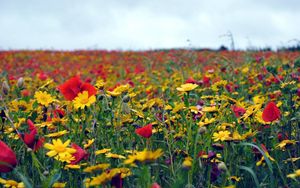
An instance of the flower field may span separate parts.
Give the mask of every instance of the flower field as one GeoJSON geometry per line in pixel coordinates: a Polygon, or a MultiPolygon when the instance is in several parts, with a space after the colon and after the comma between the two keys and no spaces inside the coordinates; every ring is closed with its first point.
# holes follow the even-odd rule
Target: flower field
{"type": "Polygon", "coordinates": [[[108,187],[174,188],[229,187],[300,187],[300,52],[201,51],[183,50],[159,51],[132,52],[126,51],[0,51],[0,79],[1,83],[0,100],[0,186],[5,187],[108,187]]]}

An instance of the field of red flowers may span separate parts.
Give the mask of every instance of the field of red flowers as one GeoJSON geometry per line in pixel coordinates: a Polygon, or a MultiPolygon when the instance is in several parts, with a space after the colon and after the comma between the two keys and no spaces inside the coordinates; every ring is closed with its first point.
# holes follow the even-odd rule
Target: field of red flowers
{"type": "Polygon", "coordinates": [[[201,51],[185,50],[166,50],[140,52],[118,51],[0,51],[0,81],[1,85],[0,98],[0,185],[4,187],[28,188],[35,187],[127,187],[156,188],[247,187],[300,187],[300,52],[201,51]]]}

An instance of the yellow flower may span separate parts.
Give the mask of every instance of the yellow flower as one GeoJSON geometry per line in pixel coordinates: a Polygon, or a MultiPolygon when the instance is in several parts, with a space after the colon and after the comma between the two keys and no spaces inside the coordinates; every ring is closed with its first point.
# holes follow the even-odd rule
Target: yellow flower
{"type": "Polygon", "coordinates": [[[38,91],[36,91],[34,96],[39,104],[43,105],[47,107],[48,107],[48,105],[54,101],[54,100],[51,95],[46,92],[38,91]]]}
{"type": "Polygon", "coordinates": [[[262,117],[262,111],[260,110],[261,111],[257,111],[255,115],[255,120],[260,123],[265,125],[266,124],[270,124],[270,122],[265,122],[262,117]]]}
{"type": "Polygon", "coordinates": [[[91,179],[89,178],[87,178],[83,181],[85,188],[89,188],[90,186],[91,179]]]}
{"type": "Polygon", "coordinates": [[[267,101],[266,97],[258,95],[257,95],[253,97],[253,100],[254,104],[261,104],[265,103],[266,99],[267,101]]]}
{"type": "Polygon", "coordinates": [[[203,107],[202,110],[204,112],[213,112],[217,111],[217,110],[216,106],[206,106],[208,107],[203,107]]]}
{"type": "Polygon", "coordinates": [[[96,87],[96,88],[100,89],[104,89],[103,88],[105,84],[104,80],[103,79],[99,79],[100,80],[97,80],[95,85],[96,87]]]}
{"type": "Polygon", "coordinates": [[[62,131],[61,131],[49,134],[45,135],[45,137],[51,137],[49,138],[55,137],[59,137],[64,135],[70,132],[66,131],[68,130],[64,130],[62,131]]]}
{"type": "Polygon", "coordinates": [[[80,165],[75,165],[70,164],[66,165],[64,169],[80,169],[80,165]]]}
{"type": "Polygon", "coordinates": [[[103,154],[111,151],[111,149],[107,148],[106,148],[99,150],[95,151],[95,155],[103,154]]]}
{"type": "Polygon", "coordinates": [[[129,84],[125,84],[127,85],[121,85],[117,87],[112,91],[106,91],[108,95],[109,94],[111,96],[116,97],[120,95],[124,92],[128,91],[130,87],[129,84]]]}
{"type": "Polygon", "coordinates": [[[13,180],[7,180],[0,178],[0,183],[3,184],[4,187],[11,188],[25,188],[25,186],[23,182],[19,182],[19,183],[13,180]]]}
{"type": "Polygon", "coordinates": [[[188,84],[184,84],[179,87],[176,88],[177,90],[183,92],[187,92],[193,90],[197,87],[199,86],[197,84],[187,83],[188,84]]]}
{"type": "Polygon", "coordinates": [[[226,80],[221,80],[215,83],[211,86],[211,89],[216,92],[218,91],[220,86],[224,86],[228,83],[227,82],[226,80]]]}
{"type": "Polygon", "coordinates": [[[172,113],[176,113],[181,110],[185,108],[185,107],[184,103],[175,103],[175,105],[172,111],[172,113]]]}
{"type": "Polygon", "coordinates": [[[83,172],[90,173],[94,172],[92,171],[103,170],[107,170],[105,169],[109,168],[110,164],[106,163],[101,163],[103,164],[100,164],[88,167],[83,170],[83,172]]]}
{"type": "Polygon", "coordinates": [[[157,150],[153,152],[146,149],[142,150],[144,151],[139,151],[133,154],[134,155],[129,155],[127,159],[124,162],[124,164],[134,164],[136,162],[150,162],[154,161],[162,155],[163,153],[162,149],[157,149],[157,150]]]}
{"type": "Polygon", "coordinates": [[[110,158],[121,159],[125,159],[126,157],[125,156],[112,153],[108,152],[110,153],[107,153],[105,154],[106,158],[110,158]]]}
{"type": "Polygon", "coordinates": [[[88,92],[86,91],[83,92],[78,94],[78,95],[73,101],[73,102],[75,109],[80,109],[78,108],[84,109],[86,105],[88,107],[96,101],[96,97],[93,95],[89,97],[88,92]]]}
{"type": "Polygon", "coordinates": [[[281,148],[279,149],[285,150],[285,147],[289,145],[295,145],[297,141],[293,140],[284,140],[280,142],[276,147],[277,148],[281,148]]]}
{"type": "Polygon", "coordinates": [[[57,160],[59,160],[63,162],[69,162],[73,159],[72,154],[76,152],[76,150],[72,148],[68,148],[69,143],[70,145],[70,140],[68,140],[64,143],[59,139],[55,140],[56,139],[52,140],[52,144],[47,143],[43,146],[47,149],[52,150],[48,152],[47,153],[46,155],[50,157],[54,157],[57,160]]]}
{"type": "Polygon", "coordinates": [[[95,139],[91,139],[89,140],[88,141],[85,145],[84,143],[84,149],[87,149],[88,148],[94,143],[95,139]]]}
{"type": "Polygon", "coordinates": [[[182,166],[183,168],[188,170],[189,169],[190,169],[192,165],[192,161],[193,161],[191,157],[185,157],[184,162],[183,160],[182,166]]]}
{"type": "Polygon", "coordinates": [[[53,188],[64,188],[66,186],[67,182],[63,183],[57,182],[53,184],[52,187],[53,188]]]}
{"type": "Polygon", "coordinates": [[[212,119],[205,118],[204,121],[200,121],[198,124],[199,127],[201,127],[212,123],[216,121],[216,119],[214,118],[210,118],[212,119]]]}
{"type": "Polygon", "coordinates": [[[32,102],[33,104],[32,100],[29,102],[27,102],[23,100],[16,101],[18,100],[13,100],[10,104],[9,108],[11,112],[12,111],[17,112],[20,110],[24,112],[28,112],[32,110],[32,102]]]}
{"type": "Polygon", "coordinates": [[[104,172],[98,176],[94,177],[92,177],[92,179],[89,183],[90,186],[93,186],[102,185],[106,183],[112,179],[114,177],[119,174],[121,175],[121,178],[124,178],[130,175],[131,175],[131,173],[130,169],[126,168],[116,168],[112,169],[110,171],[104,172]]]}
{"type": "MultiPolygon", "coordinates": [[[[260,165],[264,164],[265,159],[263,155],[260,160],[256,163],[256,166],[262,166],[260,165]]],[[[265,151],[265,155],[268,156],[266,157],[272,161],[275,161],[275,159],[270,156],[269,152],[265,151]]]]}
{"type": "Polygon", "coordinates": [[[289,158],[283,161],[286,163],[289,162],[293,162],[292,163],[297,161],[300,160],[300,157],[295,157],[297,158],[289,158]]]}
{"type": "Polygon", "coordinates": [[[241,177],[233,176],[231,176],[227,179],[233,180],[231,181],[239,182],[241,179],[241,177]]]}
{"type": "Polygon", "coordinates": [[[214,133],[213,136],[214,141],[216,142],[220,140],[222,141],[230,139],[230,132],[226,130],[224,131],[219,131],[218,133],[214,133]]]}
{"type": "Polygon", "coordinates": [[[300,177],[300,169],[297,169],[294,173],[290,174],[287,175],[288,178],[293,178],[294,179],[298,177],[300,177]]]}

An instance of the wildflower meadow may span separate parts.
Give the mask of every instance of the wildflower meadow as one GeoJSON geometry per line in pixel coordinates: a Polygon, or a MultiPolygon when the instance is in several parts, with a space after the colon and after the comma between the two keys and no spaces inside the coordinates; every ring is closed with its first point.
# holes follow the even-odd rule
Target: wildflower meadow
{"type": "Polygon", "coordinates": [[[300,186],[300,52],[278,51],[230,51],[188,50],[126,51],[0,51],[0,187],[23,188],[69,187],[162,188],[199,188],[270,187],[295,188],[300,186]]]}

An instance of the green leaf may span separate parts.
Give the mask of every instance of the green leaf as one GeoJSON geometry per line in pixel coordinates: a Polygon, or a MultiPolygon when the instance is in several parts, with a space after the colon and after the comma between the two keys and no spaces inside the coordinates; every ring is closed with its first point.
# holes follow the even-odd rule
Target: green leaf
{"type": "Polygon", "coordinates": [[[24,184],[26,188],[33,188],[32,184],[30,183],[27,177],[26,177],[21,173],[16,170],[15,171],[17,175],[18,175],[20,179],[24,184]]]}
{"type": "Polygon", "coordinates": [[[258,179],[256,175],[252,169],[248,167],[244,166],[240,166],[238,167],[242,170],[244,170],[250,173],[255,183],[257,188],[261,187],[260,186],[258,179]]]}
{"type": "Polygon", "coordinates": [[[58,181],[61,177],[61,172],[56,169],[55,169],[51,171],[51,176],[47,178],[48,179],[44,182],[42,187],[45,188],[53,187],[52,186],[53,184],[58,181]]]}

